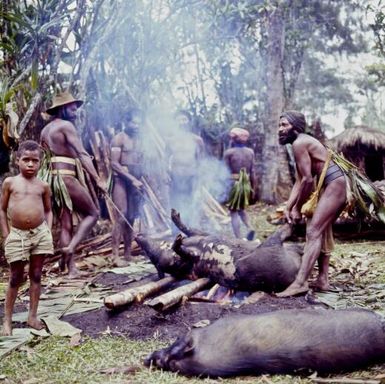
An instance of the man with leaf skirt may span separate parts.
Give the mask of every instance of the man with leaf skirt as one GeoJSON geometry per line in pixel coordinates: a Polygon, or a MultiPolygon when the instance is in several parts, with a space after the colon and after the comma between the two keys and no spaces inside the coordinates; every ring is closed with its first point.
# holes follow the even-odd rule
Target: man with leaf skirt
{"type": "Polygon", "coordinates": [[[68,267],[68,276],[72,278],[77,277],[79,273],[73,258],[76,247],[85,237],[95,224],[99,215],[99,209],[87,186],[83,170],[88,173],[102,192],[106,193],[107,189],[105,184],[100,178],[92,162],[92,158],[86,151],[84,147],[74,124],[77,116],[77,109],[83,104],[82,100],[75,99],[68,91],[56,95],[53,99],[52,106],[45,111],[55,118],[43,128],[40,138],[41,144],[45,151],[45,158],[40,171],[40,177],[47,180],[51,186],[54,203],[54,207],[59,210],[59,217],[61,225],[60,240],[62,255],[60,267],[63,272],[68,267]],[[80,214],[81,218],[78,224],[76,232],[73,233],[72,211],[80,214]]]}
{"type": "Polygon", "coordinates": [[[306,121],[302,113],[295,111],[285,111],[280,117],[278,133],[280,145],[291,144],[293,149],[297,172],[296,181],[286,204],[285,213],[286,220],[290,223],[300,222],[303,214],[309,218],[306,227],[306,241],[300,269],[293,283],[282,292],[278,293],[277,297],[287,297],[305,293],[309,290],[308,279],[317,260],[318,261],[319,274],[313,288],[320,290],[330,290],[328,272],[330,255],[334,247],[332,225],[347,205],[350,210],[359,210],[366,215],[370,215],[385,222],[383,199],[381,195],[366,177],[360,173],[355,166],[326,147],[313,137],[305,133],[306,121]],[[369,213],[368,207],[370,203],[374,204],[373,215],[369,213]],[[318,181],[315,191],[313,191],[316,179],[318,181]]]}
{"type": "Polygon", "coordinates": [[[234,234],[237,238],[241,238],[241,231],[240,226],[242,221],[248,230],[246,238],[250,241],[254,239],[255,231],[250,224],[250,220],[245,210],[249,206],[250,200],[254,197],[255,177],[254,167],[255,157],[253,150],[246,145],[249,138],[249,132],[243,128],[235,127],[229,132],[231,147],[224,152],[224,160],[231,173],[232,185],[226,205],[230,209],[231,223],[234,234]]]}

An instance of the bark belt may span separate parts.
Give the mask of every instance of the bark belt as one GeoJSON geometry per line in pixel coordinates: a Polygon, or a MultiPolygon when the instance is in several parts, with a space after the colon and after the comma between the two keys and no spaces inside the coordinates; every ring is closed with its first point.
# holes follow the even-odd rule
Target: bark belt
{"type": "Polygon", "coordinates": [[[51,163],[61,163],[70,164],[75,166],[76,164],[76,159],[64,156],[54,156],[50,158],[51,163]]]}

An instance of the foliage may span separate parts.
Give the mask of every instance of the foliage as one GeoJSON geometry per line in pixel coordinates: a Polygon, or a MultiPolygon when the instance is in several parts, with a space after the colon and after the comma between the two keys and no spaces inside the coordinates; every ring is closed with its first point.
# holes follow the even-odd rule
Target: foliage
{"type": "Polygon", "coordinates": [[[8,0],[2,8],[1,45],[4,52],[0,68],[0,74],[6,77],[12,94],[12,104],[22,127],[29,125],[25,133],[36,139],[43,123],[39,114],[56,91],[68,88],[85,100],[85,111],[78,125],[88,138],[91,130],[119,127],[128,108],[135,106],[154,116],[154,109],[158,112],[156,128],[161,131],[159,113],[170,117],[177,108],[187,108],[204,132],[204,136],[214,143],[221,142],[230,126],[236,122],[250,128],[253,140],[263,143],[263,136],[273,137],[273,126],[269,112],[283,107],[267,105],[273,88],[266,75],[268,71],[267,50],[273,40],[268,31],[270,16],[278,10],[283,13],[281,21],[284,33],[280,49],[284,56],[277,58],[283,82],[284,107],[293,107],[320,114],[351,102],[353,95],[339,71],[327,65],[330,58],[341,54],[352,55],[365,49],[361,32],[363,7],[354,1],[306,0],[275,1],[269,0],[241,0],[234,2],[223,0],[206,1],[96,0],[92,2],[84,0],[38,0],[24,1],[8,0]],[[36,103],[35,97],[38,93],[44,96],[43,103],[36,103]],[[35,114],[25,113],[36,104],[35,114]]]}

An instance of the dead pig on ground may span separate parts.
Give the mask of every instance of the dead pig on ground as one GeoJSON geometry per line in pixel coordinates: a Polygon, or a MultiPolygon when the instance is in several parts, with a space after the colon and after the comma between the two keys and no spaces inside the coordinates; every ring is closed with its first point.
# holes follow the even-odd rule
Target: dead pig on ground
{"type": "Polygon", "coordinates": [[[330,373],[355,370],[376,363],[385,362],[385,320],[373,312],[361,309],[353,310],[316,310],[283,310],[257,315],[246,315],[221,319],[206,328],[195,329],[179,339],[167,348],[151,353],[144,362],[147,366],[154,366],[189,376],[200,376],[221,377],[251,374],[255,375],[268,374],[307,373],[312,370],[321,373],[330,373]]]}
{"type": "Polygon", "coordinates": [[[177,278],[187,277],[208,277],[213,282],[229,288],[247,291],[262,290],[268,292],[276,292],[286,288],[294,281],[299,268],[303,249],[297,244],[284,243],[293,230],[290,225],[284,225],[259,246],[242,240],[234,239],[219,235],[206,235],[201,232],[188,229],[181,224],[186,231],[189,237],[177,236],[172,246],[167,245],[163,242],[148,238],[143,235],[137,236],[136,240],[149,257],[156,267],[160,276],[168,273],[177,278]]]}

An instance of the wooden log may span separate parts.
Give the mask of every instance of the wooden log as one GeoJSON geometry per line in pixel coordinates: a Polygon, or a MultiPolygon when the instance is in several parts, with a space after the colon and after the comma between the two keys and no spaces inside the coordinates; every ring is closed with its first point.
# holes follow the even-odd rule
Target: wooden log
{"type": "Polygon", "coordinates": [[[176,279],[172,277],[167,277],[155,282],[151,282],[137,287],[131,288],[115,294],[108,296],[104,299],[104,304],[107,308],[112,309],[134,302],[141,302],[147,297],[152,294],[160,291],[168,286],[172,283],[176,281],[176,279]]]}
{"type": "Polygon", "coordinates": [[[163,311],[180,302],[183,298],[192,296],[194,294],[205,287],[210,283],[210,279],[206,278],[201,278],[192,282],[177,288],[173,290],[155,298],[144,303],[147,305],[158,311],[163,311]]]}

